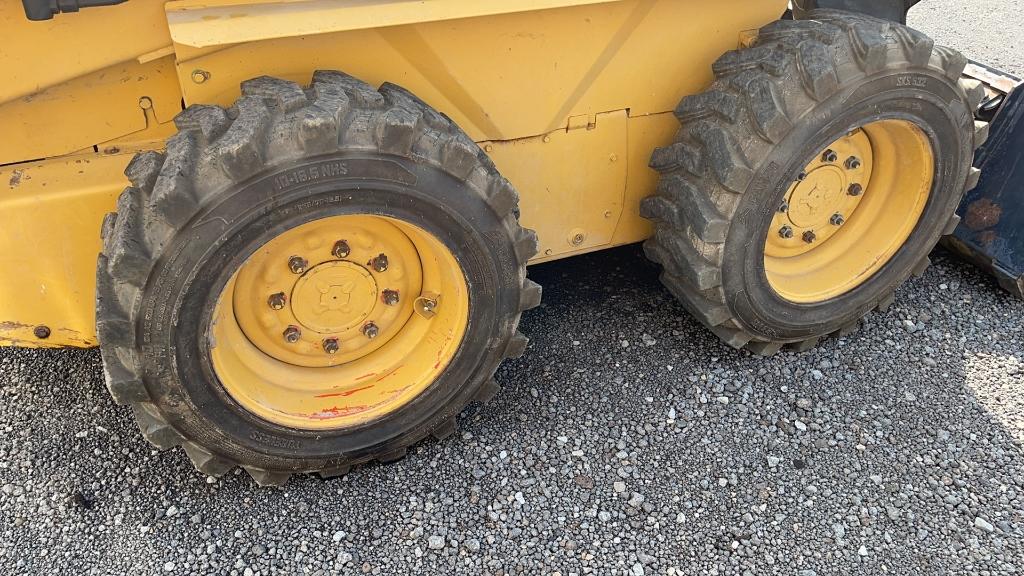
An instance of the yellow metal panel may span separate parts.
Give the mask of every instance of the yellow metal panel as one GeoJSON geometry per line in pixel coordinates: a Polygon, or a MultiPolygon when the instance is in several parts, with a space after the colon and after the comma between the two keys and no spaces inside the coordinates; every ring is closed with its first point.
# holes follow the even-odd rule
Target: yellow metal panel
{"type": "Polygon", "coordinates": [[[94,329],[94,285],[96,257],[100,249],[99,227],[104,214],[112,209],[119,194],[128,182],[121,173],[132,155],[124,153],[115,155],[85,154],[0,168],[0,213],[4,221],[0,229],[0,268],[3,272],[3,280],[0,284],[0,345],[13,345],[47,347],[64,346],[88,347],[97,344],[94,329]],[[49,326],[52,335],[44,340],[36,339],[32,329],[38,325],[49,326]]]}
{"type": "Polygon", "coordinates": [[[567,126],[570,117],[628,108],[632,116],[671,111],[682,96],[700,91],[711,81],[710,64],[722,53],[737,46],[739,32],[778,18],[787,3],[783,1],[725,0],[622,0],[610,3],[365,30],[284,38],[229,46],[210,52],[197,52],[178,45],[179,76],[186,101],[230,105],[239,94],[239,82],[264,73],[307,83],[314,69],[340,69],[375,85],[388,81],[402,85],[454,119],[475,140],[506,140],[543,134],[567,126]],[[191,80],[194,70],[208,72],[200,84],[191,80]]]}
{"type": "MultiPolygon", "coordinates": [[[[669,141],[678,125],[670,112],[681,97],[701,91],[710,80],[710,64],[723,52],[736,46],[740,32],[775,19],[787,3],[756,0],[627,0],[561,3],[575,6],[527,12],[529,2],[458,2],[451,0],[400,3],[375,0],[282,3],[358,9],[406,7],[420,11],[416,19],[434,21],[401,26],[400,12],[392,13],[389,27],[314,34],[200,48],[174,44],[177,81],[165,71],[172,59],[166,52],[170,41],[156,0],[134,0],[124,5],[140,12],[101,9],[55,18],[66,34],[46,46],[55,59],[74,52],[75,66],[50,69],[32,56],[39,40],[17,23],[17,41],[0,47],[0,66],[30,79],[30,92],[66,96],[47,110],[46,98],[0,105],[0,148],[20,139],[15,158],[28,158],[44,149],[66,152],[98,145],[112,154],[83,153],[0,168],[0,344],[93,346],[93,283],[100,221],[126,183],[122,172],[132,149],[162,145],[150,140],[168,135],[181,95],[189,103],[233,104],[242,80],[266,74],[306,83],[315,69],[340,69],[376,85],[389,80],[402,85],[454,119],[491,152],[502,171],[520,189],[524,224],[539,229],[542,251],[536,262],[641,240],[650,234],[650,224],[639,216],[639,201],[653,191],[657,177],[646,165],[652,149],[669,141]],[[144,82],[124,75],[132,89],[92,82],[89,77],[101,68],[132,70],[142,62],[163,68],[144,82]],[[494,16],[462,18],[428,11],[457,5],[494,16]],[[40,342],[31,333],[35,325],[49,325],[53,336],[40,342]],[[140,111],[139,96],[153,94],[160,90],[151,110],[140,111]],[[32,124],[36,129],[15,128],[18,122],[32,124]]],[[[317,22],[317,12],[285,20],[258,33],[275,36],[298,34],[302,22],[317,22]]],[[[374,26],[364,9],[360,20],[353,18],[348,27],[374,26]]],[[[0,13],[13,24],[8,5],[0,13]]],[[[17,94],[8,84],[0,94],[17,94]]]]}
{"type": "Polygon", "coordinates": [[[38,158],[57,156],[88,148],[105,141],[143,130],[147,125],[145,105],[154,110],[159,120],[168,121],[180,110],[181,93],[175,73],[174,58],[169,56],[143,64],[134,61],[118,64],[0,105],[0,165],[38,158]]]}
{"type": "Polygon", "coordinates": [[[3,32],[3,40],[0,44],[0,69],[4,74],[4,81],[0,85],[0,102],[6,102],[86,74],[129,60],[171,44],[162,0],[132,0],[116,6],[92,8],[77,13],[58,15],[51,20],[34,22],[27,20],[21,2],[6,0],[0,3],[0,28],[3,32]]]}
{"type": "Polygon", "coordinates": [[[515,1],[477,0],[321,0],[283,2],[272,0],[256,1],[210,0],[183,0],[167,3],[167,18],[172,27],[174,42],[196,48],[323,33],[387,27],[391,26],[532,11],[570,6],[607,3],[621,0],[519,0],[515,1]]]}
{"type": "Polygon", "coordinates": [[[560,130],[543,136],[506,142],[487,142],[482,145],[500,171],[520,192],[521,224],[537,232],[540,243],[538,257],[542,259],[554,259],[565,254],[607,245],[611,240],[622,210],[626,185],[627,143],[627,119],[625,111],[599,115],[593,127],[570,131],[560,130]]]}

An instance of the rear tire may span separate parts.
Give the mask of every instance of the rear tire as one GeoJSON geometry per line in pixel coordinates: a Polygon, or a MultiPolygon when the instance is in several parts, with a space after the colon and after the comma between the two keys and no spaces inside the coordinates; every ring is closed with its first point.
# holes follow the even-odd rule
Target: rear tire
{"type": "MultiPolygon", "coordinates": [[[[525,263],[536,253],[536,235],[518,226],[516,193],[478,146],[450,121],[401,88],[387,83],[378,90],[341,73],[320,71],[308,88],[267,76],[242,83],[242,96],[231,109],[194,105],[175,118],[180,131],[167,142],[166,153],[146,152],[135,157],[125,172],[133,184],[119,197],[117,213],[109,215],[103,226],[104,247],[97,268],[97,325],[108,388],[117,403],[130,405],[145,438],[161,449],[181,445],[199,471],[216,476],[242,465],[260,485],[281,485],[295,472],[316,472],[326,477],[344,474],[353,465],[373,460],[388,462],[402,457],[409,446],[429,435],[444,438],[455,430],[455,417],[470,401],[487,401],[498,389],[492,375],[503,358],[523,354],[527,341],[517,330],[521,312],[540,303],[540,287],[526,279],[525,263]],[[215,341],[213,325],[220,294],[252,254],[288,231],[329,217],[352,218],[353,213],[407,223],[429,236],[456,260],[469,289],[464,334],[452,355],[429,363],[440,372],[417,396],[383,415],[339,428],[292,427],[243,407],[216,370],[214,348],[250,346],[243,337],[232,343],[215,341]]],[[[332,258],[330,244],[314,250],[325,265],[374,273],[370,262],[332,258]]],[[[317,420],[364,409],[344,406],[345,393],[332,395],[342,407],[311,413],[317,420]]],[[[377,292],[364,305],[397,309],[377,292]]],[[[271,315],[264,295],[259,314],[271,315]]],[[[442,338],[426,328],[423,337],[442,338]]],[[[385,376],[403,379],[397,369],[385,376]]]]}
{"type": "MultiPolygon", "coordinates": [[[[715,82],[706,92],[685,98],[675,111],[682,124],[674,143],[655,152],[650,165],[662,174],[656,195],[643,200],[641,214],[655,222],[655,233],[645,244],[646,255],[663,266],[662,282],[698,319],[730,346],[768,355],[787,345],[800,350],[814,346],[822,336],[852,331],[867,312],[890,305],[895,289],[928,265],[928,254],[942,235],[950,232],[958,220],[954,213],[964,191],[977,183],[978,172],[971,167],[974,150],[983,143],[988,125],[973,121],[973,113],[984,93],[979,83],[960,79],[967,60],[954,50],[935,46],[928,37],[903,25],[839,11],[817,10],[807,20],[774,22],[763,28],[752,46],[725,54],[714,64],[715,82]],[[766,237],[798,175],[828,145],[863,126],[882,120],[910,123],[926,137],[934,156],[934,181],[921,215],[903,243],[878,270],[858,281],[855,287],[819,301],[794,301],[779,295],[765,271],[766,237]]],[[[838,271],[837,281],[847,281],[859,271],[838,271]]]]}

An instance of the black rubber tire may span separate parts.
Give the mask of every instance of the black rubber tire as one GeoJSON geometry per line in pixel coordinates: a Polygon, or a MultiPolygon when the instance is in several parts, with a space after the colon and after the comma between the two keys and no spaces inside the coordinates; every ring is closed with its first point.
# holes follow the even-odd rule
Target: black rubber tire
{"type": "Polygon", "coordinates": [[[192,105],[175,119],[179,132],[167,141],[166,153],[146,152],[136,156],[125,171],[132,184],[118,199],[117,212],[106,217],[97,272],[97,324],[108,389],[117,403],[130,405],[144,436],[160,449],[182,446],[200,472],[218,476],[240,464],[260,485],[281,485],[296,472],[317,472],[326,477],[341,475],[356,463],[399,459],[409,446],[430,434],[442,438],[454,432],[456,416],[470,401],[487,401],[498,389],[492,375],[503,358],[522,355],[528,341],[517,331],[521,312],[540,303],[541,287],[526,279],[526,261],[537,252],[536,234],[518,226],[517,193],[478,146],[446,117],[396,85],[384,84],[379,91],[343,73],[319,70],[308,87],[266,76],[242,83],[242,96],[231,109],[192,105]],[[309,431],[282,427],[260,419],[234,402],[215,378],[206,344],[216,296],[249,254],[278,233],[314,219],[345,213],[372,213],[407,220],[435,235],[457,256],[470,286],[470,318],[463,344],[443,373],[418,399],[367,425],[336,431],[309,431]]]}
{"type": "Polygon", "coordinates": [[[975,149],[985,141],[988,125],[974,120],[972,113],[985,93],[979,82],[960,79],[967,60],[954,50],[937,46],[926,36],[903,25],[840,11],[817,10],[805,21],[780,20],[763,27],[752,46],[724,54],[713,66],[716,80],[706,92],[684,98],[675,112],[682,125],[673,144],[655,151],[650,166],[662,174],[656,195],[643,200],[640,213],[655,223],[655,234],[644,244],[647,256],[663,266],[662,281],[690,312],[730,346],[768,355],[788,345],[800,351],[812,347],[825,335],[853,331],[864,314],[891,304],[894,292],[912,273],[921,274],[928,264],[928,254],[942,235],[950,233],[958,220],[954,212],[965,190],[977,184],[978,171],[971,166],[975,149]],[[770,288],[764,271],[763,252],[768,226],[791,182],[815,154],[850,130],[875,119],[906,118],[924,129],[937,152],[935,183],[921,220],[899,252],[876,274],[851,292],[818,304],[797,304],[783,299],[770,288]]]}

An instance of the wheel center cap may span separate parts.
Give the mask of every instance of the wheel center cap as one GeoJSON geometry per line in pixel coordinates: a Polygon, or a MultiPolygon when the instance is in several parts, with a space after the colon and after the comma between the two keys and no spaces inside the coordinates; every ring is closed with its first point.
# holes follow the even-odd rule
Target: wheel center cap
{"type": "Polygon", "coordinates": [[[825,225],[829,220],[843,200],[845,179],[843,172],[839,168],[832,166],[823,166],[812,171],[807,176],[793,191],[790,198],[788,215],[793,224],[798,227],[811,229],[825,225]]]}
{"type": "Polygon", "coordinates": [[[361,325],[376,305],[378,290],[375,280],[367,270],[351,262],[335,261],[318,265],[302,276],[296,283],[292,293],[291,302],[292,311],[297,320],[305,327],[324,334],[339,334],[361,325]]]}

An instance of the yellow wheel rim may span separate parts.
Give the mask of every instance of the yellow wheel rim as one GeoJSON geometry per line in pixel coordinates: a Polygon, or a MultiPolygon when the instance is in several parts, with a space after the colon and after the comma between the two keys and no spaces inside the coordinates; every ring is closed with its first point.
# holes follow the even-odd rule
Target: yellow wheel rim
{"type": "Polygon", "coordinates": [[[929,140],[920,128],[905,120],[883,120],[868,124],[835,141],[808,163],[786,194],[768,229],[764,252],[764,267],[769,284],[782,298],[799,303],[813,303],[825,301],[847,293],[864,283],[890,261],[914,230],[928,201],[933,182],[935,161],[929,140]]]}
{"type": "Polygon", "coordinates": [[[460,346],[468,324],[469,300],[466,280],[454,255],[433,235],[407,222],[385,217],[362,215],[345,215],[316,220],[284,232],[258,249],[229,280],[218,301],[210,334],[211,359],[217,377],[228,394],[244,408],[270,422],[294,428],[316,430],[345,428],[375,420],[404,406],[425,391],[446,368],[460,346]]]}

